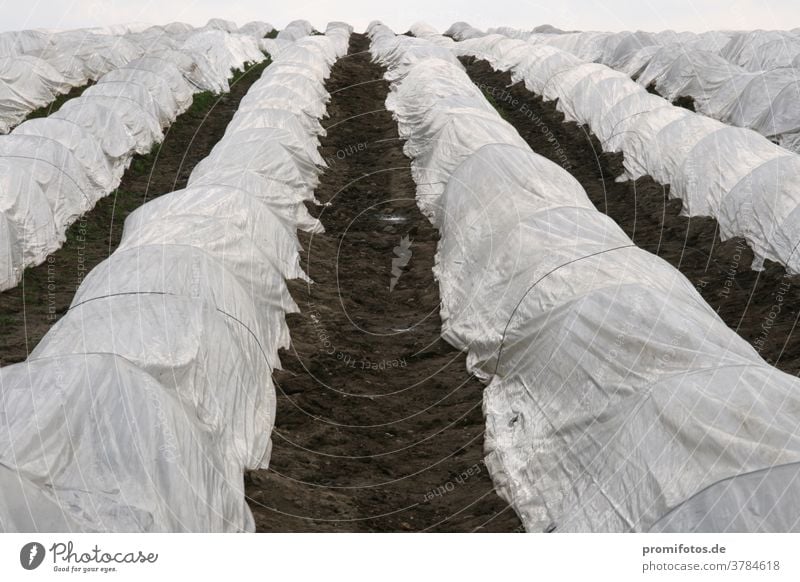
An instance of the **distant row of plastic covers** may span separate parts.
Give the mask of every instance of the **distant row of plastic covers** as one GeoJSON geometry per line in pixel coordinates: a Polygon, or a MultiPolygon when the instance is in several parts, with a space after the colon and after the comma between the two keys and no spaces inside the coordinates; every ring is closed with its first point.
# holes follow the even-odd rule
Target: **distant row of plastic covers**
{"type": "MultiPolygon", "coordinates": [[[[487,29],[488,34],[500,34],[507,37],[552,45],[572,53],[585,60],[606,64],[614,68],[619,68],[636,60],[649,58],[648,52],[663,47],[684,47],[684,51],[696,51],[710,53],[720,56],[728,62],[754,72],[795,65],[800,61],[800,28],[789,31],[708,31],[700,33],[667,30],[655,33],[639,31],[607,32],[586,31],[565,32],[546,26],[529,31],[503,27],[487,29]]],[[[484,32],[462,21],[451,26],[445,34],[461,40],[483,36],[484,32]]]]}
{"type": "Polygon", "coordinates": [[[441,232],[435,269],[440,289],[445,340],[468,352],[469,370],[491,382],[484,392],[487,464],[500,494],[516,509],[528,531],[746,531],[798,529],[800,438],[797,431],[800,381],[769,366],[748,343],[727,327],[683,275],[664,261],[635,246],[615,222],[596,210],[577,181],[563,169],[531,151],[512,126],[502,119],[456,62],[425,41],[394,35],[385,25],[371,24],[372,56],[389,67],[391,93],[385,104],[395,115],[417,186],[420,205],[441,232]]]}
{"type": "Polygon", "coordinates": [[[262,49],[270,53],[280,52],[290,46],[298,39],[314,34],[315,30],[311,23],[305,20],[296,20],[291,22],[277,33],[276,37],[271,39],[264,39],[262,42],[262,49]]]}
{"type": "Polygon", "coordinates": [[[121,244],[111,257],[92,270],[78,290],[67,314],[51,329],[26,362],[0,370],[2,434],[0,440],[0,526],[6,531],[253,531],[254,522],[244,497],[242,471],[268,466],[276,399],[270,373],[279,366],[278,349],[290,343],[284,315],[296,310],[284,278],[302,277],[296,229],[319,230],[321,225],[309,215],[302,201],[311,200],[323,162],[316,149],[327,96],[323,83],[335,59],[346,52],[350,27],[333,23],[325,35],[301,39],[279,55],[247,93],[220,143],[193,170],[186,189],[164,195],[135,210],[126,220],[121,244]]]}
{"type": "Polygon", "coordinates": [[[6,133],[31,112],[52,102],[56,96],[94,80],[111,71],[142,57],[167,59],[181,68],[183,73],[199,88],[219,92],[227,90],[229,63],[224,61],[226,52],[232,52],[238,60],[243,52],[250,51],[253,40],[259,41],[274,28],[267,23],[251,22],[238,30],[234,23],[212,20],[207,26],[197,29],[181,23],[149,27],[134,31],[123,29],[114,34],[98,29],[83,29],[49,33],[32,30],[0,33],[0,133],[6,133]]]}
{"type": "Polygon", "coordinates": [[[242,68],[245,62],[257,62],[265,58],[257,38],[218,31],[207,31],[190,35],[179,50],[151,51],[146,56],[134,58],[105,73],[79,97],[69,100],[56,112],[47,117],[28,120],[0,139],[0,291],[15,286],[21,279],[24,269],[41,263],[64,243],[68,226],[117,187],[134,154],[145,154],[164,139],[163,130],[191,105],[194,93],[202,90],[227,91],[231,69],[242,68]]]}
{"type": "Polygon", "coordinates": [[[792,273],[800,273],[800,156],[774,144],[754,131],[731,126],[673,105],[663,98],[651,94],[624,74],[599,63],[587,63],[567,52],[548,45],[535,45],[495,34],[456,43],[457,54],[477,56],[488,61],[498,70],[510,70],[515,81],[523,81],[529,90],[549,100],[558,99],[558,108],[568,120],[588,125],[606,151],[624,153],[625,179],[650,175],[658,182],[670,185],[670,195],[682,199],[684,215],[711,216],[717,219],[723,239],[738,236],[744,237],[755,253],[753,268],[760,269],[765,258],[782,263],[792,273]]]}
{"type": "MultiPolygon", "coordinates": [[[[555,34],[526,33],[509,29],[489,29],[514,38],[556,47],[571,53],[583,60],[603,63],[632,77],[644,87],[654,86],[659,94],[672,101],[680,97],[692,97],[697,111],[729,124],[752,129],[794,151],[800,150],[800,33],[796,31],[773,31],[682,33],[666,31],[660,33],[636,32],[607,33],[603,32],[582,32],[555,34]]],[[[459,39],[476,38],[484,34],[464,23],[458,23],[447,31],[459,39]]]]}
{"type": "MultiPolygon", "coordinates": [[[[649,46],[636,52],[632,58],[621,62],[617,68],[635,78],[643,87],[653,85],[660,94],[673,101],[679,97],[692,97],[696,110],[716,119],[736,126],[750,128],[794,151],[800,150],[800,57],[789,63],[780,65],[776,62],[763,62],[766,70],[752,70],[735,64],[722,55],[680,44],[670,44],[665,46],[649,46]]],[[[776,51],[776,56],[780,55],[778,46],[770,48],[776,51]]],[[[794,42],[800,45],[800,36],[794,42]]]]}
{"type": "Polygon", "coordinates": [[[238,28],[235,22],[219,19],[211,19],[204,27],[195,27],[187,23],[175,22],[164,25],[130,25],[122,24],[105,27],[50,31],[33,29],[18,31],[0,32],[0,57],[28,54],[47,54],[53,52],[55,47],[75,45],[75,39],[82,39],[87,43],[97,42],[99,37],[118,37],[127,35],[127,39],[144,49],[148,48],[144,39],[159,39],[164,36],[177,38],[199,32],[216,30],[231,33],[253,36],[261,39],[276,29],[270,24],[259,21],[252,21],[238,28]]]}

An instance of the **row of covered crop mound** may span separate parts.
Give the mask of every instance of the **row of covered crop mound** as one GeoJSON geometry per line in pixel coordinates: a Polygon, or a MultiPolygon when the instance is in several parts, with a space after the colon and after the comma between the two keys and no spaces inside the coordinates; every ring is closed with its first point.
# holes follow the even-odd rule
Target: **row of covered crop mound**
{"type": "Polygon", "coordinates": [[[243,67],[245,63],[264,60],[259,39],[216,30],[193,32],[181,43],[182,49],[165,48],[179,41],[165,32],[146,29],[140,42],[152,48],[145,56],[138,56],[103,74],[78,97],[68,101],[56,112],[46,117],[25,121],[7,135],[0,137],[0,292],[19,283],[25,267],[37,265],[64,243],[68,226],[117,187],[133,156],[146,153],[163,140],[163,130],[191,105],[194,93],[201,91],[227,91],[231,70],[243,67]]]}
{"type": "Polygon", "coordinates": [[[659,258],[637,247],[610,218],[596,210],[577,181],[563,169],[531,151],[514,129],[498,115],[456,60],[425,40],[396,36],[382,24],[370,25],[373,57],[388,66],[392,90],[386,104],[397,120],[418,188],[419,204],[441,232],[435,270],[442,298],[441,312],[445,340],[468,352],[468,367],[491,384],[485,389],[486,461],[499,492],[513,506],[529,531],[584,531],[789,530],[797,527],[795,516],[800,493],[797,479],[800,444],[797,429],[800,382],[766,364],[751,346],[723,323],[682,274],[659,258]]]}
{"type": "Polygon", "coordinates": [[[735,236],[744,237],[755,252],[754,268],[760,269],[764,259],[780,262],[792,273],[800,273],[800,212],[800,156],[776,145],[752,130],[734,127],[673,105],[665,99],[649,93],[625,74],[598,63],[587,63],[570,53],[548,45],[533,45],[499,35],[490,35],[460,42],[453,46],[458,54],[476,56],[489,62],[495,69],[510,71],[515,81],[523,81],[529,90],[549,100],[558,99],[557,107],[568,120],[588,125],[600,141],[604,151],[624,153],[625,178],[637,178],[648,174],[658,182],[670,185],[670,195],[682,199],[684,213],[691,216],[706,215],[717,219],[723,239],[735,236]]]}
{"type": "MultiPolygon", "coordinates": [[[[680,97],[691,97],[697,111],[726,123],[752,129],[793,151],[800,151],[800,34],[796,31],[765,31],[735,32],[712,31],[700,33],[665,31],[660,33],[626,32],[525,33],[511,29],[489,29],[527,42],[552,46],[569,52],[584,60],[605,64],[634,78],[644,87],[654,86],[661,95],[672,101],[680,97]]],[[[449,31],[460,39],[482,36],[481,32],[460,22],[449,31]]]]}
{"type": "MultiPolygon", "coordinates": [[[[547,43],[572,53],[585,60],[603,63],[615,68],[650,62],[665,47],[673,49],[682,47],[684,53],[697,52],[719,56],[728,63],[751,72],[761,72],[785,67],[800,66],[800,28],[783,31],[754,30],[750,31],[723,31],[715,30],[698,33],[667,30],[655,33],[640,31],[607,32],[587,31],[567,32],[545,25],[528,31],[506,27],[490,28],[487,32],[536,43],[547,43]]],[[[456,22],[444,33],[459,41],[482,36],[486,33],[463,22],[456,22]]]]}
{"type": "Polygon", "coordinates": [[[323,162],[316,149],[327,98],[323,83],[334,61],[346,52],[350,27],[332,23],[324,36],[301,38],[278,55],[247,94],[222,139],[192,173],[186,189],[167,194],[139,208],[127,218],[120,247],[85,277],[67,313],[48,333],[26,361],[0,370],[3,433],[0,437],[0,529],[12,531],[249,531],[255,526],[243,492],[243,471],[268,466],[276,399],[270,373],[279,365],[278,350],[289,343],[285,314],[296,310],[284,278],[302,277],[296,228],[320,229],[302,203],[312,197],[323,162]]]}
{"type": "Polygon", "coordinates": [[[270,24],[254,22],[239,28],[233,23],[213,19],[205,27],[195,28],[187,24],[176,23],[133,30],[126,27],[113,27],[109,29],[78,29],[51,33],[33,30],[0,33],[0,133],[6,133],[33,111],[50,103],[58,95],[96,80],[111,71],[142,58],[167,60],[170,68],[176,65],[188,80],[202,90],[226,91],[232,52],[237,62],[252,55],[253,41],[257,43],[274,28],[270,24]]]}

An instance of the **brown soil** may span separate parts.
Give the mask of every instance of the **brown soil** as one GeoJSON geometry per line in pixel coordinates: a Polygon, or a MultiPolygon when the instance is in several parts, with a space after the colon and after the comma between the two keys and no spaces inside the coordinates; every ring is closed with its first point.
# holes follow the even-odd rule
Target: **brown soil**
{"type": "Polygon", "coordinates": [[[596,207],[612,217],[639,246],[662,257],[686,275],[727,324],[755,346],[767,361],[790,374],[800,374],[800,337],[794,332],[800,311],[800,278],[787,276],[783,266],[768,261],[763,272],[751,271],[752,252],[742,238],[720,241],[716,220],[708,217],[685,217],[679,215],[682,205],[681,200],[669,199],[669,187],[657,183],[649,177],[617,184],[614,179],[622,173],[622,155],[603,153],[598,141],[587,127],[564,121],[564,115],[555,109],[556,102],[546,102],[525,89],[522,83],[511,86],[510,74],[493,71],[488,62],[462,59],[472,80],[487,91],[496,88],[493,102],[500,112],[519,132],[535,152],[561,165],[579,181],[596,207]]]}
{"type": "MultiPolygon", "coordinates": [[[[685,108],[693,112],[696,111],[694,98],[690,96],[680,96],[671,102],[673,105],[685,108]]],[[[663,97],[656,88],[655,83],[650,83],[646,88],[647,91],[653,94],[658,96],[663,97]]]]}
{"type": "Polygon", "coordinates": [[[282,355],[284,370],[274,373],[278,397],[274,445],[269,470],[252,472],[246,477],[247,493],[259,531],[519,531],[520,524],[513,511],[497,497],[483,461],[482,385],[467,374],[464,355],[440,340],[439,293],[431,271],[438,235],[415,205],[415,189],[395,123],[383,106],[388,90],[381,67],[370,62],[367,37],[353,34],[348,55],[336,64],[326,86],[332,95],[322,152],[330,167],[323,175],[316,197],[331,205],[315,209],[327,233],[304,238],[304,266],[315,284],[291,283],[291,292],[303,312],[288,317],[293,347],[282,355]],[[391,292],[392,259],[403,235],[411,238],[410,257],[391,292]],[[386,220],[388,216],[401,217],[396,223],[386,220]]]}
{"type": "Polygon", "coordinates": [[[43,264],[26,270],[22,281],[18,286],[0,294],[0,365],[6,365],[24,360],[46,332],[65,312],[84,276],[97,264],[109,256],[119,243],[123,223],[128,214],[149,200],[183,187],[196,163],[207,156],[214,144],[221,138],[241,99],[266,66],[266,61],[250,68],[233,82],[229,93],[219,97],[206,92],[195,95],[192,107],[171,125],[162,144],[147,155],[135,157],[117,190],[106,198],[101,199],[93,209],[69,228],[66,243],[43,264]]]}
{"type": "Polygon", "coordinates": [[[691,111],[694,112],[696,111],[694,98],[690,96],[680,96],[673,101],[673,104],[676,106],[682,107],[691,111]]]}

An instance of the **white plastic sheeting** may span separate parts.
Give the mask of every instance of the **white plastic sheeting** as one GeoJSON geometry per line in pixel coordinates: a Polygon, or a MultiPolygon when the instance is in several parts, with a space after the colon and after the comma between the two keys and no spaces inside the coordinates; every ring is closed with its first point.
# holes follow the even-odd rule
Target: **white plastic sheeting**
{"type": "MultiPolygon", "coordinates": [[[[671,105],[665,100],[648,94],[642,86],[604,65],[576,62],[574,56],[546,47],[549,54],[534,60],[518,54],[518,64],[509,65],[514,79],[524,79],[526,87],[548,99],[558,98],[558,109],[564,112],[567,120],[587,124],[600,140],[604,151],[623,151],[627,179],[648,175],[670,187],[670,194],[682,200],[684,214],[713,216],[719,223],[722,237],[743,236],[754,251],[753,268],[760,269],[765,259],[781,262],[792,273],[800,273],[797,198],[792,189],[800,180],[798,155],[774,144],[755,131],[734,127],[671,105]]],[[[503,61],[506,46],[514,46],[520,41],[486,36],[457,43],[455,52],[484,58],[494,65],[503,61]]],[[[529,51],[535,55],[544,48],[534,44],[529,51]]],[[[739,110],[742,115],[752,114],[746,110],[739,110]]]]}
{"type": "Polygon", "coordinates": [[[783,106],[773,108],[773,102],[779,93],[787,87],[793,87],[800,83],[800,71],[793,68],[784,68],[756,74],[747,74],[729,82],[733,90],[729,92],[727,99],[712,101],[717,107],[706,112],[711,116],[731,124],[743,127],[753,127],[757,119],[761,118],[765,113],[771,116],[776,114],[781,116],[792,117],[800,125],[800,104],[788,109],[783,106]]]}
{"type": "Polygon", "coordinates": [[[166,83],[170,92],[169,98],[174,99],[175,103],[174,108],[170,113],[176,115],[182,113],[191,105],[194,89],[176,64],[169,58],[148,56],[131,61],[116,71],[116,73],[131,75],[135,83],[135,75],[139,73],[149,74],[142,80],[147,86],[159,84],[159,80],[166,83]]]}
{"type": "MultiPolygon", "coordinates": [[[[257,38],[216,30],[187,31],[182,29],[171,35],[162,27],[151,27],[130,37],[146,46],[132,49],[113,59],[114,67],[100,76],[96,84],[86,89],[80,97],[67,101],[54,115],[22,123],[7,136],[0,136],[0,160],[10,173],[0,194],[0,229],[0,291],[17,285],[25,267],[39,264],[63,243],[68,226],[117,187],[134,154],[145,154],[164,138],[163,130],[190,106],[194,92],[209,89],[227,89],[231,68],[241,68],[248,61],[264,60],[257,38]],[[32,206],[47,201],[48,207],[39,209],[32,206]],[[27,217],[36,217],[32,222],[22,223],[27,217]],[[170,48],[179,44],[185,45],[181,50],[170,48]]],[[[63,47],[93,39],[99,35],[75,32],[55,34],[55,46],[63,47]]],[[[20,67],[31,56],[20,56],[14,62],[20,67]]],[[[4,109],[0,95],[0,118],[4,109]]],[[[124,45],[134,46],[133,41],[125,40],[124,45]]]]}
{"type": "Polygon", "coordinates": [[[710,114],[713,108],[712,100],[724,84],[728,83],[730,79],[746,73],[743,69],[730,63],[718,55],[705,51],[692,51],[683,46],[671,45],[660,49],[638,77],[637,82],[646,87],[653,83],[657,91],[667,99],[674,100],[683,96],[693,97],[696,110],[710,114]]]}
{"type": "Polygon", "coordinates": [[[195,53],[181,49],[161,49],[147,53],[149,58],[167,61],[177,67],[183,76],[197,91],[209,91],[216,94],[229,92],[228,76],[224,76],[213,67],[204,54],[195,53]]]}
{"type": "Polygon", "coordinates": [[[16,31],[0,32],[0,56],[9,56],[29,53],[47,46],[47,34],[41,31],[35,30],[24,30],[22,31],[16,31]]]}
{"type": "Polygon", "coordinates": [[[46,195],[56,224],[69,224],[93,206],[96,200],[105,194],[91,180],[82,165],[69,149],[56,140],[35,135],[15,134],[0,138],[0,158],[17,167],[28,176],[29,181],[38,185],[46,195]]]}
{"type": "Polygon", "coordinates": [[[191,34],[179,47],[182,51],[202,56],[210,66],[216,79],[229,79],[231,69],[241,68],[246,62],[257,62],[263,60],[259,40],[249,35],[235,34],[230,34],[220,30],[203,30],[191,34]]]}
{"type": "Polygon", "coordinates": [[[456,41],[460,41],[481,36],[485,34],[480,30],[472,26],[465,22],[461,21],[453,24],[445,31],[444,35],[451,37],[456,41]]]}
{"type": "Polygon", "coordinates": [[[783,66],[791,64],[793,56],[800,54],[799,37],[794,31],[777,31],[755,30],[732,33],[728,42],[720,48],[720,55],[732,62],[743,66],[749,70],[756,71],[767,70],[776,66],[783,66]]]}
{"type": "Polygon", "coordinates": [[[16,56],[0,58],[0,133],[6,133],[30,112],[51,102],[56,96],[69,90],[71,86],[54,68],[45,61],[32,56],[16,56]]]}
{"type": "MultiPolygon", "coordinates": [[[[692,97],[696,110],[726,123],[752,129],[790,149],[794,149],[800,132],[800,105],[796,97],[800,83],[800,37],[793,31],[756,31],[735,33],[714,31],[700,34],[666,31],[656,34],[637,32],[606,33],[588,32],[564,34],[537,34],[505,30],[509,38],[523,38],[529,42],[558,47],[585,60],[603,63],[636,78],[645,87],[653,84],[659,93],[671,101],[679,97],[692,97]]],[[[480,36],[474,33],[469,38],[480,36]]]]}
{"type": "Polygon", "coordinates": [[[312,34],[314,29],[310,22],[303,20],[296,20],[291,22],[277,33],[277,39],[289,41],[295,41],[312,34]]]}
{"type": "MultiPolygon", "coordinates": [[[[188,188],[159,197],[128,216],[119,249],[89,273],[78,290],[68,313],[50,330],[26,362],[0,370],[3,417],[10,428],[0,436],[0,483],[0,529],[11,531],[49,530],[112,531],[251,531],[255,525],[244,498],[242,471],[268,466],[275,407],[271,370],[279,365],[278,350],[290,343],[284,315],[296,310],[284,278],[301,276],[296,228],[320,229],[302,204],[313,195],[314,176],[310,176],[306,157],[270,158],[236,146],[241,134],[292,149],[297,142],[317,143],[318,135],[279,116],[264,116],[257,127],[236,122],[260,107],[265,113],[281,110],[282,98],[273,104],[270,66],[247,94],[259,95],[249,111],[238,111],[231,127],[211,155],[215,163],[196,166],[188,188]],[[306,183],[282,182],[284,174],[308,176],[306,183]],[[285,165],[297,166],[297,172],[287,172],[285,165]]],[[[319,95],[334,60],[345,53],[351,28],[341,24],[328,29],[329,36],[296,41],[318,55],[312,75],[280,76],[300,95],[319,95]]],[[[307,116],[303,109],[285,109],[287,115],[307,116]]]]}
{"type": "MultiPolygon", "coordinates": [[[[416,61],[393,85],[386,107],[392,110],[414,157],[441,168],[445,189],[435,202],[435,222],[441,233],[435,269],[442,296],[443,335],[450,343],[467,351],[469,369],[490,381],[484,396],[487,463],[500,494],[516,509],[528,531],[767,530],[797,529],[796,520],[787,519],[781,497],[788,487],[790,499],[797,499],[800,482],[778,468],[800,460],[800,436],[796,431],[800,397],[800,381],[766,364],[749,344],[726,326],[683,275],[664,261],[638,248],[610,218],[596,210],[575,178],[513,138],[513,128],[482,105],[448,100],[459,94],[473,99],[474,87],[459,66],[434,58],[416,61]],[[440,148],[441,128],[453,123],[468,126],[455,148],[440,148]],[[724,504],[715,503],[701,492],[712,486],[723,493],[724,504]],[[485,125],[481,138],[472,140],[477,124],[485,125]],[[432,110],[431,116],[418,115],[422,103],[432,110]],[[764,479],[752,480],[752,472],[762,472],[764,479]]],[[[390,67],[406,41],[376,22],[370,28],[373,56],[390,67]]]]}
{"type": "MultiPolygon", "coordinates": [[[[178,67],[186,78],[202,90],[227,91],[228,67],[238,68],[246,61],[259,60],[259,31],[271,31],[271,26],[264,23],[249,23],[242,33],[238,29],[230,30],[232,23],[214,20],[200,30],[177,23],[132,30],[101,31],[96,29],[81,29],[48,34],[31,31],[4,33],[0,45],[0,133],[5,133],[33,110],[51,102],[55,96],[99,78],[142,57],[166,57],[178,67]]],[[[164,71],[149,67],[150,72],[163,75],[164,71]]]]}
{"type": "Polygon", "coordinates": [[[24,39],[29,40],[16,43],[17,48],[0,56],[0,133],[6,133],[32,111],[48,104],[58,95],[67,92],[73,87],[81,86],[118,66],[141,55],[142,49],[122,38],[110,38],[85,31],[71,31],[49,35],[38,33],[32,37],[25,33],[34,31],[23,31],[19,33],[12,33],[17,41],[24,39]]]}
{"type": "Polygon", "coordinates": [[[9,531],[220,531],[252,528],[252,517],[243,500],[243,482],[235,464],[214,446],[212,434],[191,420],[192,411],[171,394],[150,374],[105,348],[104,353],[72,355],[28,361],[0,370],[3,435],[2,467],[15,473],[5,478],[0,500],[0,530],[9,531]]]}
{"type": "Polygon", "coordinates": [[[259,21],[251,21],[240,27],[237,32],[246,35],[253,36],[259,39],[263,38],[268,34],[274,31],[275,29],[271,24],[259,21]]]}

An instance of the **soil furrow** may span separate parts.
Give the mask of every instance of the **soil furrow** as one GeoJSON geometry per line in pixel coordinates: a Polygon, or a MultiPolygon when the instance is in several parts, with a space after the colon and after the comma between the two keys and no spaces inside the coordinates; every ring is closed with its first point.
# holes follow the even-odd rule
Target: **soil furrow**
{"type": "Polygon", "coordinates": [[[548,102],[528,91],[522,82],[511,86],[511,74],[494,71],[487,62],[470,58],[461,58],[470,77],[487,95],[504,118],[514,126],[535,152],[562,166],[579,181],[596,207],[616,221],[636,244],[668,261],[686,276],[728,325],[753,345],[768,362],[791,374],[800,374],[800,346],[795,331],[800,313],[800,278],[788,275],[781,265],[768,261],[763,272],[751,270],[752,252],[742,237],[721,241],[716,220],[709,217],[681,217],[681,200],[669,198],[669,186],[664,186],[647,177],[627,182],[616,182],[615,178],[622,174],[622,154],[606,154],[588,127],[565,121],[562,113],[556,110],[556,102],[548,102]]]}
{"type": "Polygon", "coordinates": [[[353,34],[349,54],[335,65],[326,86],[331,95],[322,152],[328,163],[316,195],[326,206],[311,209],[327,228],[324,235],[303,236],[305,269],[315,284],[291,282],[289,287],[302,312],[288,317],[293,345],[282,356],[284,369],[275,373],[278,403],[270,469],[247,474],[247,492],[259,531],[515,531],[521,526],[513,511],[496,495],[483,461],[482,384],[467,374],[464,355],[440,339],[439,294],[432,272],[438,234],[416,208],[415,189],[394,121],[383,105],[389,90],[381,67],[370,62],[367,37],[353,34]]]}
{"type": "Polygon", "coordinates": [[[18,286],[0,294],[0,365],[6,365],[24,360],[48,330],[67,310],[78,286],[89,271],[112,253],[119,243],[125,218],[148,200],[184,187],[194,166],[207,155],[223,135],[242,98],[268,64],[269,59],[237,75],[229,93],[219,96],[207,92],[194,95],[192,106],[173,123],[166,132],[164,141],[148,154],[135,156],[116,191],[98,201],[94,208],[68,228],[66,243],[42,264],[25,270],[23,279],[18,286]]]}

